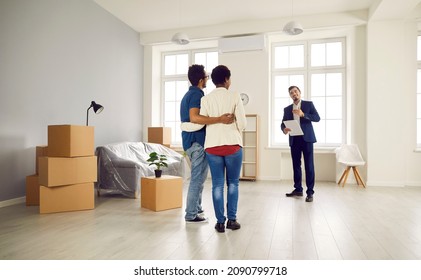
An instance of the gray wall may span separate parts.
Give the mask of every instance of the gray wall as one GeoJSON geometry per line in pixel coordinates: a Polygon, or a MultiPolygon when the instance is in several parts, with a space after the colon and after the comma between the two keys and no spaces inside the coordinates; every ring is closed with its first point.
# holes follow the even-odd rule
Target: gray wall
{"type": "Polygon", "coordinates": [[[0,0],[0,202],[25,196],[25,176],[35,173],[35,146],[47,144],[47,126],[51,124],[66,124],[85,125],[87,109],[93,99],[106,108],[99,116],[90,111],[89,125],[95,126],[95,146],[113,142],[141,140],[142,130],[142,57],[143,49],[139,42],[139,34],[121,22],[90,0],[0,0]]]}

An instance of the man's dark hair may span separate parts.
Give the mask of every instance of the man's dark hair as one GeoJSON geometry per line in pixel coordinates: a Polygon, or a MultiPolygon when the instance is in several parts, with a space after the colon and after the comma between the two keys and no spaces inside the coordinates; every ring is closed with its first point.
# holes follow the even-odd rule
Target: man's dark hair
{"type": "Polygon", "coordinates": [[[204,67],[205,66],[201,65],[194,64],[190,66],[188,72],[188,78],[192,86],[198,86],[200,79],[203,79],[206,74],[204,68],[204,67]]]}
{"type": "Polygon", "coordinates": [[[230,78],[231,74],[230,70],[224,65],[218,65],[218,66],[214,68],[211,75],[212,81],[215,85],[222,84],[228,79],[230,78]]]}
{"type": "Polygon", "coordinates": [[[288,93],[294,88],[296,88],[301,94],[301,91],[298,86],[292,85],[294,86],[290,86],[288,89],[288,93]]]}

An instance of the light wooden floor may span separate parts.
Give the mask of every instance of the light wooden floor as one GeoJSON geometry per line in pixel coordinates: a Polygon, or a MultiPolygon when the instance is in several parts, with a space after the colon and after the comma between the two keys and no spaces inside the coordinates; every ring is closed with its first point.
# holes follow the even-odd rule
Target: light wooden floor
{"type": "Polygon", "coordinates": [[[211,184],[207,182],[203,197],[205,210],[210,222],[206,224],[185,224],[184,219],[184,208],[159,212],[154,212],[140,207],[140,200],[108,195],[97,198],[95,210],[39,215],[37,206],[27,207],[22,204],[0,208],[0,259],[6,260],[37,259],[135,259],[161,259],[176,260],[199,259],[291,259],[295,260],[310,259],[347,260],[384,259],[421,260],[421,188],[368,187],[364,189],[355,185],[346,185],[344,189],[333,183],[317,182],[314,203],[305,203],[304,198],[286,198],[285,193],[291,191],[291,182],[269,181],[247,182],[242,181],[240,185],[240,195],[238,219],[242,226],[240,230],[217,233],[213,228],[215,222],[211,199],[211,184]]]}

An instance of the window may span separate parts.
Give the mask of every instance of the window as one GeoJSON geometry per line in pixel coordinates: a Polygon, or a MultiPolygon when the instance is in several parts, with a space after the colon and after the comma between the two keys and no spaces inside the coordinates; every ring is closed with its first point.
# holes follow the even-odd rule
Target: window
{"type": "Polygon", "coordinates": [[[289,86],[296,85],[301,89],[302,99],[312,101],[319,113],[321,120],[313,125],[316,135],[318,146],[339,146],[345,138],[345,90],[345,39],[335,39],[312,41],[284,43],[275,43],[272,47],[272,95],[271,110],[272,114],[271,133],[271,146],[283,146],[288,144],[288,138],[282,132],[280,128],[283,115],[283,109],[287,106],[292,103],[288,90],[289,86]]]}
{"type": "MultiPolygon", "coordinates": [[[[163,56],[162,78],[163,84],[163,103],[163,108],[162,108],[164,124],[165,127],[170,127],[172,132],[172,145],[177,146],[181,146],[182,141],[181,137],[180,122],[180,104],[184,94],[188,91],[190,84],[187,77],[188,67],[192,64],[199,64],[204,65],[207,72],[211,72],[213,68],[218,65],[218,52],[215,50],[196,50],[194,51],[189,51],[173,53],[164,53],[163,56]]],[[[215,88],[212,82],[209,79],[207,86],[204,90],[205,94],[215,88]]]]}
{"type": "Polygon", "coordinates": [[[418,149],[419,148],[421,148],[421,36],[420,34],[417,38],[417,90],[416,94],[417,98],[417,111],[416,115],[417,121],[416,119],[417,125],[417,137],[416,141],[418,149]]]}

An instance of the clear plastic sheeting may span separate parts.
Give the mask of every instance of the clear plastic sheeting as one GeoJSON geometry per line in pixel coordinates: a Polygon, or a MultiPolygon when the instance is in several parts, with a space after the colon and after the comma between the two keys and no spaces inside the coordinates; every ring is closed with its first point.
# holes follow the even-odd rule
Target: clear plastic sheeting
{"type": "Polygon", "coordinates": [[[167,156],[167,161],[168,167],[162,168],[162,175],[168,175],[179,176],[186,179],[186,171],[189,167],[184,157],[177,152],[160,144],[139,142],[123,142],[96,147],[96,154],[98,158],[98,174],[97,189],[98,193],[118,193],[131,198],[138,198],[140,195],[140,185],[141,177],[154,176],[155,165],[149,166],[148,158],[150,153],[153,152],[167,156]]]}

